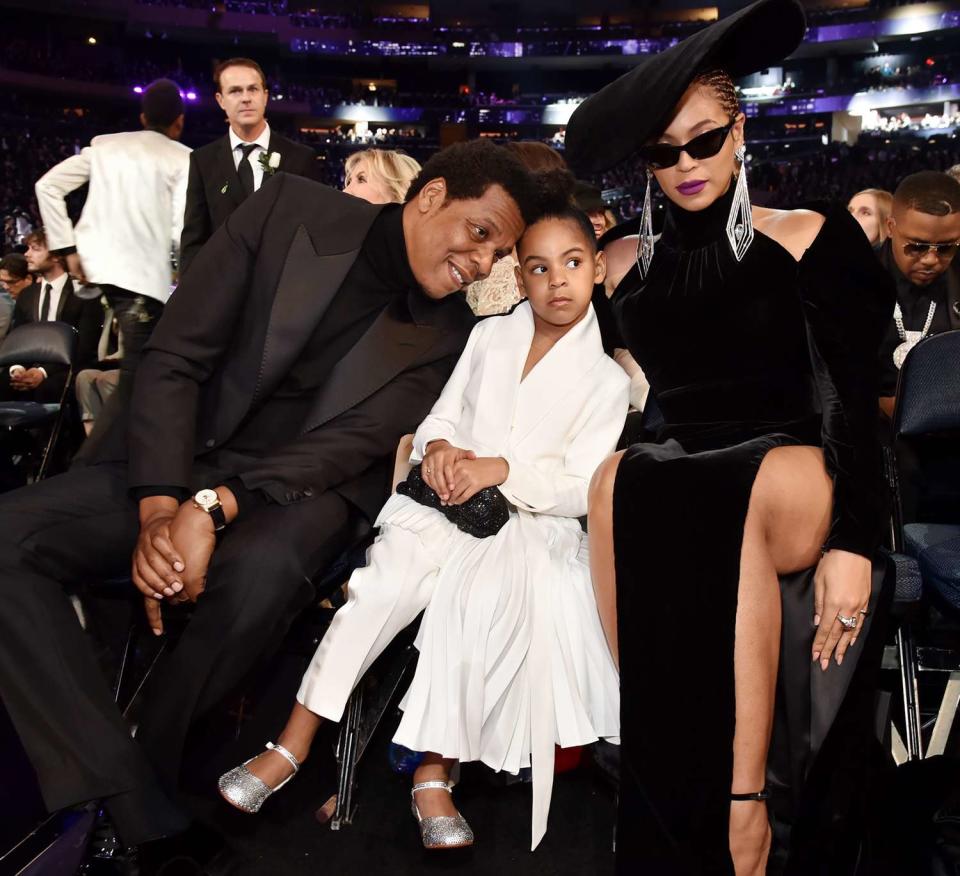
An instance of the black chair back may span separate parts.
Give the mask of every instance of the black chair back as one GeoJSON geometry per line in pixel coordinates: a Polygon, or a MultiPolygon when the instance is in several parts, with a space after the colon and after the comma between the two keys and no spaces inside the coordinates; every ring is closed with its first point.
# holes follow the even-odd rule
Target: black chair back
{"type": "Polygon", "coordinates": [[[12,330],[0,345],[0,366],[44,364],[71,366],[77,345],[78,331],[66,322],[52,321],[44,321],[24,324],[12,330]]]}
{"type": "Polygon", "coordinates": [[[960,329],[932,336],[919,343],[906,358],[899,377],[894,416],[894,447],[900,494],[901,522],[960,523],[960,329]]]}

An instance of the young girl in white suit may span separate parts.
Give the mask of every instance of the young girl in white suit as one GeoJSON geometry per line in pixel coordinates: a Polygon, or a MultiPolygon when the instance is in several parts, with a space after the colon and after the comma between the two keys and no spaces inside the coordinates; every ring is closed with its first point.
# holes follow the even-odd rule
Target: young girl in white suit
{"type": "Polygon", "coordinates": [[[323,718],[339,722],[352,688],[392,639],[424,611],[416,641],[420,655],[394,742],[427,754],[414,776],[413,807],[427,849],[471,845],[474,835],[451,801],[449,774],[454,762],[475,760],[512,773],[533,765],[533,848],[545,832],[552,786],[554,748],[582,745],[619,735],[619,678],[600,624],[589,568],[586,537],[577,519],[587,514],[587,488],[595,468],[616,445],[628,410],[629,377],[604,352],[591,300],[594,283],[603,283],[605,266],[587,217],[561,201],[528,229],[518,245],[518,279],[526,297],[509,315],[488,318],[477,325],[443,393],[416,433],[412,458],[440,507],[430,507],[398,492],[389,499],[378,517],[379,535],[368,554],[368,564],[350,577],[347,602],[336,615],[304,676],[295,707],[277,745],[220,778],[220,792],[234,806],[251,813],[296,772],[323,718]],[[509,517],[496,534],[480,538],[460,530],[447,514],[493,486],[508,502],[509,517]]]}

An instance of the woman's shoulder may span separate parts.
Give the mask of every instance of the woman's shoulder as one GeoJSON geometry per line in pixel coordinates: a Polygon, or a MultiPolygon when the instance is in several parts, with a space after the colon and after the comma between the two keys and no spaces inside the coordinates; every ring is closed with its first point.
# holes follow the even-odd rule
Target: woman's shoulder
{"type": "Polygon", "coordinates": [[[814,242],[827,221],[827,215],[815,210],[805,209],[782,210],[763,207],[754,207],[753,212],[755,227],[762,233],[778,243],[799,261],[814,242]]]}

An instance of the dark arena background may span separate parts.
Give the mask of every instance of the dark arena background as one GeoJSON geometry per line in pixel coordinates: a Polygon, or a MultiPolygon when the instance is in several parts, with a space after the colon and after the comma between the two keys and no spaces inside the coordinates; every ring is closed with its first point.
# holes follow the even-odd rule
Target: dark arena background
{"type": "MultiPolygon", "coordinates": [[[[266,114],[272,130],[315,149],[323,183],[342,189],[348,157],[370,147],[403,151],[421,163],[442,147],[467,140],[542,141],[563,155],[567,122],[580,102],[630,68],[746,4],[733,0],[714,6],[674,0],[437,0],[425,2],[258,0],[3,0],[0,39],[0,202],[3,254],[24,251],[29,233],[42,224],[34,187],[39,177],[104,133],[139,130],[140,97],[152,81],[167,77],[179,85],[186,109],[182,143],[196,149],[226,134],[225,118],[216,101],[212,72],[219,62],[238,55],[255,59],[265,72],[270,93],[266,114]]],[[[479,836],[475,847],[438,855],[423,851],[409,809],[408,753],[390,744],[399,696],[411,666],[409,642],[398,642],[373,666],[348,732],[326,723],[298,780],[255,818],[232,810],[216,794],[216,778],[273,739],[319,639],[341,599],[339,588],[359,558],[347,555],[321,581],[325,599],[304,612],[273,656],[191,734],[183,781],[191,811],[209,835],[224,843],[205,872],[212,874],[409,874],[445,871],[486,876],[614,874],[617,750],[602,743],[558,758],[549,831],[537,851],[530,853],[530,776],[504,776],[473,763],[464,768],[457,797],[479,836]],[[354,773],[344,768],[363,748],[354,773]],[[342,808],[330,819],[337,793],[342,808]]],[[[737,82],[745,121],[751,202],[776,209],[829,201],[845,204],[864,188],[893,191],[907,174],[960,166],[960,7],[955,2],[805,1],[809,25],[803,43],[785,62],[737,82]]],[[[876,734],[887,764],[876,776],[876,805],[903,855],[882,868],[843,871],[901,876],[960,874],[960,740],[953,718],[960,695],[958,596],[929,591],[917,576],[915,594],[899,589],[876,701],[876,734]]],[[[96,803],[48,816],[17,736],[0,702],[0,874],[139,873],[119,849],[90,860],[101,827],[96,803]]],[[[136,725],[138,685],[156,657],[157,645],[137,624],[140,608],[123,582],[104,587],[91,584],[77,593],[74,602],[121,702],[136,725]]],[[[592,177],[612,227],[639,217],[646,183],[645,167],[636,159],[592,177]]],[[[66,199],[75,222],[88,192],[82,187],[66,199]]],[[[888,546],[908,561],[896,519],[888,546]]],[[[652,701],[649,721],[673,720],[652,701]]],[[[659,230],[665,205],[655,196],[653,222],[659,230]]],[[[650,672],[657,672],[670,654],[651,654],[650,672]]],[[[681,680],[696,698],[699,680],[694,676],[681,680]]],[[[957,468],[958,442],[944,454],[957,468]]],[[[198,871],[168,866],[166,876],[198,871]]]]}

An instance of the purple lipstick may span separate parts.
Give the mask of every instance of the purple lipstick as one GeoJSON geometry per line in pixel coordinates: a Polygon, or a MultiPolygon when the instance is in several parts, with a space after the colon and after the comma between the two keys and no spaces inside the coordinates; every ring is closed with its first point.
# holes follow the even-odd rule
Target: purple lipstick
{"type": "Polygon", "coordinates": [[[702,191],[706,185],[707,181],[705,180],[686,181],[678,186],[677,189],[682,195],[689,196],[695,195],[702,191]]]}

